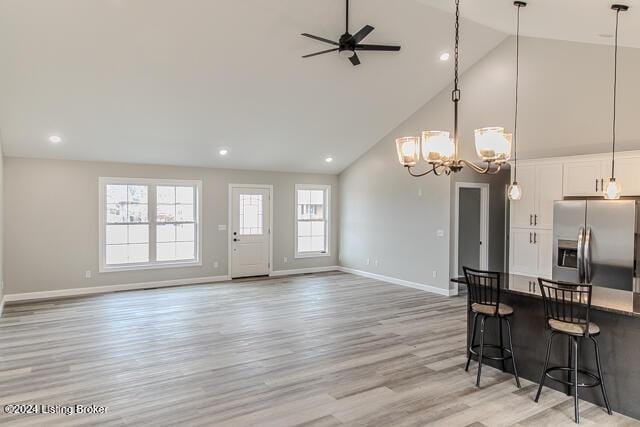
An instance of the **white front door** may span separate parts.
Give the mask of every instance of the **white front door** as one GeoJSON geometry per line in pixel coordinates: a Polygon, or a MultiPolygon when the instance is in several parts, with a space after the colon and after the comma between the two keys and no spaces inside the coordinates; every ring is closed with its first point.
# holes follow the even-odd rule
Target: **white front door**
{"type": "Polygon", "coordinates": [[[231,193],[231,252],[231,278],[265,275],[269,275],[270,243],[270,189],[265,188],[239,187],[231,187],[231,193]]]}

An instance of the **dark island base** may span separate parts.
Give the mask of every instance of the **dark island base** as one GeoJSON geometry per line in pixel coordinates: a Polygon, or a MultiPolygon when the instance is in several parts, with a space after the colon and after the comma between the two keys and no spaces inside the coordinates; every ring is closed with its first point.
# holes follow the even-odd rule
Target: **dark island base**
{"type": "MultiPolygon", "coordinates": [[[[640,319],[598,310],[592,310],[590,319],[600,327],[601,333],[597,338],[599,345],[605,385],[613,412],[614,411],[640,420],[640,319]]],[[[546,352],[546,340],[550,333],[546,327],[542,302],[539,297],[504,292],[501,296],[501,301],[513,307],[512,326],[514,351],[520,377],[539,383],[546,352]]],[[[554,339],[549,366],[568,366],[569,339],[558,334],[554,339]]],[[[579,368],[596,372],[595,353],[593,342],[588,339],[581,339],[579,351],[579,368]]],[[[579,389],[579,399],[589,401],[604,408],[604,401],[599,387],[579,389]]],[[[498,320],[487,319],[485,329],[485,343],[498,344],[498,320]]],[[[563,392],[567,392],[568,386],[546,379],[545,388],[550,387],[563,392]]],[[[470,338],[473,325],[473,314],[469,312],[468,323],[468,341],[470,338]]],[[[482,363],[501,369],[501,363],[484,359],[482,363]]],[[[478,363],[471,362],[470,372],[475,372],[478,363]]],[[[511,363],[506,361],[507,372],[513,372],[511,363]]],[[[545,400],[544,387],[539,401],[545,400]]],[[[507,344],[506,331],[502,331],[507,344]]],[[[532,393],[532,405],[536,404],[532,393]]],[[[480,336],[476,335],[476,344],[480,336]]]]}

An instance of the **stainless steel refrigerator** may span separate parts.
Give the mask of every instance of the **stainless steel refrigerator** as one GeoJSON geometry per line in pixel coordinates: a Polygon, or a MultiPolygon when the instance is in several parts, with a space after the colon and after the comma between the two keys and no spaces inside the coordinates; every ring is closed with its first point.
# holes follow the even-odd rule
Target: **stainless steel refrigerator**
{"type": "Polygon", "coordinates": [[[553,280],[578,283],[588,283],[598,286],[631,291],[637,288],[639,249],[640,202],[633,200],[571,200],[554,202],[553,255],[553,280]]]}

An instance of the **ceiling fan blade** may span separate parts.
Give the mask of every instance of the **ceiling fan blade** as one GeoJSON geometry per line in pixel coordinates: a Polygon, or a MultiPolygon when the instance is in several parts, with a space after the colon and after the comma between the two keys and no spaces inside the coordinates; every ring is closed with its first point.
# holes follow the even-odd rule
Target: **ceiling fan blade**
{"type": "Polygon", "coordinates": [[[358,44],[374,30],[374,27],[373,27],[369,25],[365,25],[364,27],[351,37],[350,41],[355,43],[358,44]]]}
{"type": "Polygon", "coordinates": [[[338,50],[338,48],[332,48],[334,49],[330,49],[314,53],[302,56],[302,58],[307,58],[323,54],[331,52],[334,52],[338,50]]]}
{"type": "Polygon", "coordinates": [[[359,44],[355,46],[355,50],[366,51],[401,51],[401,46],[379,45],[363,44],[359,44]]]}
{"type": "Polygon", "coordinates": [[[340,45],[336,42],[320,37],[316,36],[306,33],[302,33],[301,35],[315,40],[330,44],[337,46],[339,46],[340,45]]]}
{"type": "Polygon", "coordinates": [[[356,53],[354,51],[354,55],[351,57],[349,59],[354,66],[356,66],[360,64],[360,61],[356,53]]]}

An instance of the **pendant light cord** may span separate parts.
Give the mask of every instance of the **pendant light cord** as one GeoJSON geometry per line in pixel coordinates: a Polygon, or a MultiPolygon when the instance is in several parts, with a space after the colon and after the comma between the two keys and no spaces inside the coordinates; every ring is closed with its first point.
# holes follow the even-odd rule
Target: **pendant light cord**
{"type": "Polygon", "coordinates": [[[517,4],[517,14],[516,37],[516,68],[515,91],[515,103],[514,126],[514,132],[513,136],[514,146],[514,182],[517,182],[517,135],[518,113],[518,102],[519,80],[519,42],[520,20],[520,10],[522,6],[521,4],[517,4]]]}
{"type": "Polygon", "coordinates": [[[618,33],[619,19],[620,9],[616,9],[616,14],[615,42],[614,55],[614,69],[613,92],[613,110],[612,133],[612,167],[611,178],[615,178],[615,158],[616,136],[616,115],[617,93],[617,73],[618,51],[618,33]]]}

